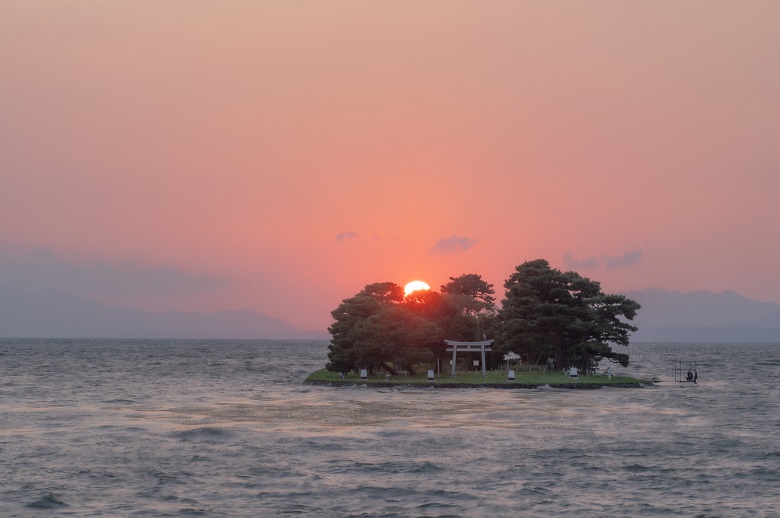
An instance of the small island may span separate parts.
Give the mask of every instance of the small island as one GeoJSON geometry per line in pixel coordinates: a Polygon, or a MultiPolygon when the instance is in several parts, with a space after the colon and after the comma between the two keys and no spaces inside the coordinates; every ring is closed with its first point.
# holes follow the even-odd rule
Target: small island
{"type": "Polygon", "coordinates": [[[526,372],[516,374],[515,380],[509,380],[507,371],[489,371],[485,377],[479,372],[460,373],[455,377],[435,375],[432,381],[422,374],[391,377],[376,375],[362,379],[355,372],[342,377],[326,369],[320,369],[308,376],[304,383],[313,385],[336,386],[344,386],[348,387],[364,385],[376,388],[402,387],[413,388],[480,388],[503,389],[531,389],[550,388],[573,389],[597,389],[606,387],[625,388],[639,388],[653,384],[652,382],[625,376],[592,375],[588,376],[569,377],[562,373],[526,372]]]}
{"type": "Polygon", "coordinates": [[[331,337],[326,367],[311,374],[304,383],[338,386],[467,388],[474,387],[505,389],[542,387],[588,389],[607,387],[643,387],[653,382],[624,376],[603,365],[611,363],[626,367],[630,361],[627,354],[611,350],[613,345],[629,345],[629,335],[638,329],[628,322],[635,317],[639,304],[623,296],[602,293],[599,283],[572,272],[565,272],[552,268],[546,260],[538,259],[520,264],[504,284],[506,291],[500,310],[496,307],[493,287],[476,273],[453,277],[436,292],[420,281],[413,281],[404,288],[392,282],[370,284],[354,296],[346,299],[331,313],[335,321],[329,328],[331,337]]]}

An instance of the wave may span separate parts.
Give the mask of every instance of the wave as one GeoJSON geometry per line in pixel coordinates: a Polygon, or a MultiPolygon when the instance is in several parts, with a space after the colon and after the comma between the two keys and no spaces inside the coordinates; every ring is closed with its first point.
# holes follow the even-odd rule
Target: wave
{"type": "Polygon", "coordinates": [[[169,435],[174,438],[184,441],[201,440],[205,441],[224,440],[232,437],[235,435],[231,430],[219,427],[208,426],[191,429],[171,432],[169,435]]]}
{"type": "Polygon", "coordinates": [[[37,509],[55,509],[69,506],[66,502],[56,495],[52,493],[49,493],[34,501],[27,504],[27,507],[37,509]]]}

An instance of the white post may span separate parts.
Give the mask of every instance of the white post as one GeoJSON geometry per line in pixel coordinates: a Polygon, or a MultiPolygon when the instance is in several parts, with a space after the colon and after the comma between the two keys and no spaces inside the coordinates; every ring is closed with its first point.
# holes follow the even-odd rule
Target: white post
{"type": "Polygon", "coordinates": [[[455,377],[456,373],[456,361],[457,349],[457,345],[452,345],[453,353],[452,363],[451,376],[455,377]]]}
{"type": "Polygon", "coordinates": [[[485,343],[481,344],[481,351],[482,371],[483,377],[487,376],[486,375],[485,354],[485,343]]]}

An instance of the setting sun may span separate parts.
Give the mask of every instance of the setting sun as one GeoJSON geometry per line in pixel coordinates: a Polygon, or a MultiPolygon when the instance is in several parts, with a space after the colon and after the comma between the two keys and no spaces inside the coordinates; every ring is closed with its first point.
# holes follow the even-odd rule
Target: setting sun
{"type": "Polygon", "coordinates": [[[416,280],[412,281],[405,285],[404,291],[406,296],[415,291],[424,290],[429,290],[431,289],[429,285],[422,281],[416,280]]]}

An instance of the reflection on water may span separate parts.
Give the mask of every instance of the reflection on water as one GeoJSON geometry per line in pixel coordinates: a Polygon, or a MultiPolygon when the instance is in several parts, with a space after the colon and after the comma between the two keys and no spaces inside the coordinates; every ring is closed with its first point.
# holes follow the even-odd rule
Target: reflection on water
{"type": "Polygon", "coordinates": [[[585,390],[379,389],[302,386],[305,376],[325,363],[326,342],[223,341],[4,341],[0,344],[0,514],[8,516],[37,516],[44,510],[87,516],[202,514],[210,516],[254,516],[292,513],[322,516],[383,516],[588,515],[771,516],[780,502],[775,494],[780,478],[780,398],[773,378],[780,363],[780,346],[710,345],[632,345],[628,374],[664,380],[650,388],[585,390]],[[697,360],[699,384],[673,383],[673,360],[697,360]]]}

